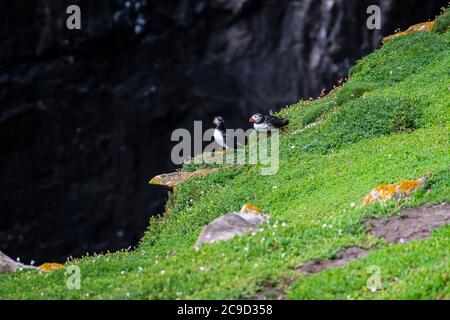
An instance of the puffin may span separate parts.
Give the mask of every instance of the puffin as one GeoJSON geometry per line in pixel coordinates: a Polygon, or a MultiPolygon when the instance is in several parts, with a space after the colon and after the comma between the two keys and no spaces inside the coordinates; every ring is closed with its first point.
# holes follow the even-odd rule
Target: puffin
{"type": "Polygon", "coordinates": [[[213,120],[213,123],[216,127],[214,131],[214,138],[217,143],[223,148],[228,149],[228,147],[226,144],[226,131],[224,119],[220,116],[216,116],[213,120]]]}
{"type": "Polygon", "coordinates": [[[284,119],[269,115],[263,115],[260,113],[256,113],[249,118],[249,122],[252,123],[256,131],[268,131],[276,129],[279,129],[288,125],[289,124],[289,120],[288,119],[284,119]]]}
{"type": "MultiPolygon", "coordinates": [[[[233,149],[230,145],[229,140],[233,140],[234,138],[233,136],[227,137],[225,123],[224,119],[220,116],[216,116],[213,121],[213,123],[216,127],[214,131],[214,138],[217,143],[223,148],[227,150],[232,149],[233,149]]],[[[242,149],[244,147],[238,140],[235,147],[238,149],[242,149]]]]}

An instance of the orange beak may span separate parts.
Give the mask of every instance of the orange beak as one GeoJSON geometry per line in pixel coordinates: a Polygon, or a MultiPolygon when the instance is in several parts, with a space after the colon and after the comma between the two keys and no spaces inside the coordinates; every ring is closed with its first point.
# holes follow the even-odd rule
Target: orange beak
{"type": "Polygon", "coordinates": [[[254,123],[253,117],[252,115],[249,119],[250,124],[251,123],[254,123]]]}

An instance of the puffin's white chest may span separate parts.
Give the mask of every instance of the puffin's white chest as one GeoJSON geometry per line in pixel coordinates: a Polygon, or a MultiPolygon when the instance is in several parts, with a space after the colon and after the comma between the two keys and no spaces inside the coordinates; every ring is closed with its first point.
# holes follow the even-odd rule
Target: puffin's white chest
{"type": "Polygon", "coordinates": [[[254,123],[254,126],[255,130],[260,131],[265,131],[274,129],[273,126],[270,125],[266,123],[259,123],[261,124],[254,123]]]}
{"type": "Polygon", "coordinates": [[[214,132],[214,138],[217,143],[224,148],[226,148],[226,144],[224,140],[224,137],[221,131],[217,129],[215,129],[214,132]]]}

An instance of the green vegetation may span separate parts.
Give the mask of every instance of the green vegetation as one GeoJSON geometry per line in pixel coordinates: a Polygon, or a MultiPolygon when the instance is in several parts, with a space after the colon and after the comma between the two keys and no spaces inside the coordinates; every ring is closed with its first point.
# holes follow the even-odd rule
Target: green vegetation
{"type": "Polygon", "coordinates": [[[361,82],[356,81],[352,81],[347,83],[337,92],[336,99],[336,104],[339,106],[354,99],[361,97],[364,93],[372,91],[377,88],[380,84],[361,82]]]}
{"type": "Polygon", "coordinates": [[[296,279],[287,292],[287,298],[343,298],[399,298],[450,298],[448,282],[450,274],[450,226],[440,228],[428,239],[401,245],[392,245],[367,233],[362,224],[367,217],[396,215],[401,207],[448,202],[450,198],[450,165],[449,142],[450,106],[450,31],[442,33],[422,32],[399,37],[360,61],[351,71],[349,81],[341,88],[316,101],[303,101],[283,109],[279,114],[290,119],[290,124],[280,137],[280,167],[277,175],[261,177],[259,165],[226,167],[212,174],[192,179],[181,185],[162,216],[153,219],[138,248],[129,252],[124,251],[70,261],[65,265],[76,264],[81,268],[81,290],[69,290],[66,286],[66,276],[63,269],[43,275],[33,271],[23,271],[10,275],[0,275],[0,298],[53,299],[189,299],[250,298],[266,286],[283,287],[288,279],[296,279]],[[239,210],[244,202],[250,202],[264,209],[272,218],[262,232],[207,246],[195,251],[194,244],[203,226],[222,214],[239,210]],[[362,198],[377,185],[425,176],[430,177],[425,188],[418,191],[409,199],[360,207],[362,198]],[[295,269],[311,259],[332,257],[344,248],[355,245],[374,249],[369,255],[340,269],[330,269],[313,276],[302,275],[295,269]],[[383,283],[382,289],[374,292],[367,289],[368,267],[374,265],[380,267],[383,283]],[[304,127],[315,122],[316,126],[304,127]]]}
{"type": "Polygon", "coordinates": [[[446,31],[449,29],[450,23],[450,8],[447,8],[443,13],[442,15],[441,15],[436,19],[435,24],[433,28],[433,31],[441,33],[446,31]]]}

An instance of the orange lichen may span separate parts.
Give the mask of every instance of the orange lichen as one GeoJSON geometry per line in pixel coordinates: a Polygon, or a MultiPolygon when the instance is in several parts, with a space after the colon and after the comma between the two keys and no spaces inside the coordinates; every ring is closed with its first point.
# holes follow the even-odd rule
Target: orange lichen
{"type": "Polygon", "coordinates": [[[262,209],[252,204],[246,203],[246,205],[245,203],[241,209],[241,213],[248,213],[253,211],[257,213],[258,214],[262,213],[263,211],[262,209]]]}
{"type": "Polygon", "coordinates": [[[419,187],[420,187],[420,182],[416,180],[406,180],[401,182],[400,182],[398,186],[398,190],[404,193],[412,192],[413,191],[419,187]]]}
{"type": "Polygon", "coordinates": [[[42,271],[46,272],[50,272],[56,270],[65,268],[63,267],[65,266],[59,263],[45,263],[41,265],[40,264],[39,269],[42,271]]]}
{"type": "Polygon", "coordinates": [[[435,22],[433,21],[429,21],[431,22],[425,22],[414,25],[410,27],[406,30],[401,32],[398,32],[392,35],[386,37],[382,39],[383,44],[387,43],[387,42],[400,36],[401,36],[416,32],[424,32],[424,31],[428,32],[432,30],[435,22]]]}
{"type": "Polygon", "coordinates": [[[369,204],[373,203],[377,201],[385,201],[394,198],[402,198],[410,196],[412,193],[423,185],[424,179],[420,178],[416,180],[405,180],[398,183],[392,184],[387,184],[379,186],[373,189],[363,200],[363,204],[369,204]]]}

